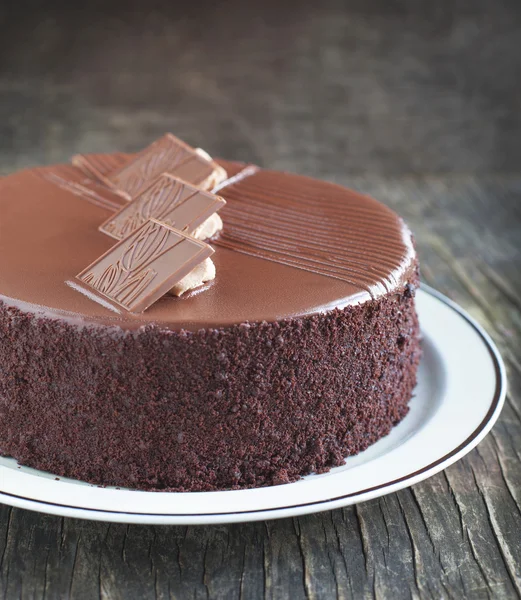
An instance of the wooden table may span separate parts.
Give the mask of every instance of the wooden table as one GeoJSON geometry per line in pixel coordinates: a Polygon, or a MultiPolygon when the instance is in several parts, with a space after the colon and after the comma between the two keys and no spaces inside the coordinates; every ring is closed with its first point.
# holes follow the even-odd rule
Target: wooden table
{"type": "Polygon", "coordinates": [[[521,14],[516,1],[352,1],[348,10],[340,2],[282,1],[256,5],[234,1],[214,5],[194,1],[189,6],[137,8],[140,2],[72,3],[63,10],[41,1],[29,11],[20,3],[0,7],[0,159],[1,173],[32,164],[63,161],[75,152],[137,148],[168,130],[214,153],[333,180],[373,194],[403,215],[415,232],[425,280],[458,302],[485,326],[500,347],[508,367],[510,391],[501,418],[491,434],[463,460],[433,478],[404,491],[346,509],[299,518],[251,524],[208,527],[130,526],[62,519],[0,506],[0,598],[335,598],[514,598],[521,594],[521,156],[521,14]]]}

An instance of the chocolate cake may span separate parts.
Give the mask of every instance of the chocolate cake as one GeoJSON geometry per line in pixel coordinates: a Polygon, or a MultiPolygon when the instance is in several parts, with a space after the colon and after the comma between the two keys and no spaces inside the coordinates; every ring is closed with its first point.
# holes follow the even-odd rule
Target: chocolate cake
{"type": "MultiPolygon", "coordinates": [[[[125,486],[145,490],[201,491],[244,488],[287,483],[309,473],[326,471],[385,436],[406,414],[415,383],[420,350],[414,295],[418,282],[418,264],[410,232],[398,216],[376,200],[331,183],[218,159],[198,182],[186,168],[181,180],[219,195],[223,229],[196,247],[210,247],[216,278],[179,296],[163,293],[144,310],[112,302],[106,288],[91,289],[92,279],[77,277],[118,242],[99,228],[146,187],[122,173],[133,157],[117,154],[76,156],[72,164],[23,170],[0,181],[0,454],[16,458],[21,464],[101,485],[125,486]]],[[[169,169],[168,159],[155,166],[154,176],[169,169]]],[[[189,243],[196,225],[178,235],[189,243]]],[[[167,272],[165,286],[174,279],[167,272]]]]}

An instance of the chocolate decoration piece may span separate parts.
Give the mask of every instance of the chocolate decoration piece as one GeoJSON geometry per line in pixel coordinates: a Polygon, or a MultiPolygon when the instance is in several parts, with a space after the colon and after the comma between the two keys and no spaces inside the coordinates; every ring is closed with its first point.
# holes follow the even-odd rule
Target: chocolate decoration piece
{"type": "Polygon", "coordinates": [[[171,134],[167,134],[139,153],[135,158],[118,170],[108,175],[107,179],[112,186],[123,191],[133,198],[143,191],[154,180],[162,173],[166,172],[203,189],[210,189],[226,178],[226,172],[213,161],[207,158],[171,134]]]}
{"type": "Polygon", "coordinates": [[[150,219],[132,234],[117,244],[76,277],[83,283],[87,285],[100,295],[130,312],[142,312],[167,292],[173,285],[184,277],[198,264],[213,254],[213,249],[208,245],[192,238],[159,221],[150,219]]]}
{"type": "Polygon", "coordinates": [[[131,160],[132,155],[121,153],[108,154],[89,154],[85,155],[81,154],[74,155],[71,160],[72,164],[83,172],[88,178],[93,179],[110,187],[114,186],[108,178],[109,175],[120,169],[131,160]]]}
{"type": "Polygon", "coordinates": [[[100,231],[116,239],[121,240],[129,235],[149,219],[154,218],[162,222],[188,234],[192,232],[214,213],[224,206],[226,202],[220,197],[192,186],[173,176],[165,173],[156,179],[153,184],[100,226],[100,231]]]}

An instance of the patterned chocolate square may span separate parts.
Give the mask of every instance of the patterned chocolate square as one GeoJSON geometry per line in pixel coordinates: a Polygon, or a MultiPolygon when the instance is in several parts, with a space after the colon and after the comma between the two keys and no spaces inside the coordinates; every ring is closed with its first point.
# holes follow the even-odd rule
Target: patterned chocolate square
{"type": "Polygon", "coordinates": [[[153,218],[186,233],[191,233],[210,216],[225,205],[225,200],[211,193],[200,190],[169,174],[162,174],[147,188],[133,200],[127,204],[100,226],[100,231],[119,240],[125,238],[138,228],[149,219],[153,218]]]}
{"type": "Polygon", "coordinates": [[[107,179],[113,187],[126,193],[133,199],[154,181],[161,173],[168,173],[202,189],[211,189],[226,176],[225,171],[213,161],[209,159],[171,134],[166,134],[139,153],[136,157],[116,171],[108,175],[107,179]]]}
{"type": "Polygon", "coordinates": [[[77,279],[92,290],[103,299],[107,299],[126,310],[133,312],[142,312],[166,293],[176,283],[182,279],[200,263],[213,254],[213,249],[208,245],[184,234],[163,223],[152,219],[147,221],[131,235],[118,243],[78,275],[77,279]]]}

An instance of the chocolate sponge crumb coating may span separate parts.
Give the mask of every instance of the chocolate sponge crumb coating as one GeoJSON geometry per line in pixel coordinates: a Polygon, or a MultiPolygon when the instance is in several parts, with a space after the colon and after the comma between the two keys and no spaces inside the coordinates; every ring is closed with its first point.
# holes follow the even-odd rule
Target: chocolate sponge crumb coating
{"type": "Polygon", "coordinates": [[[32,314],[0,302],[0,452],[18,459],[21,464],[92,483],[150,490],[201,491],[245,488],[286,483],[312,472],[325,472],[378,440],[406,415],[420,356],[418,321],[414,305],[414,290],[418,283],[416,274],[402,290],[373,301],[320,314],[192,332],[164,330],[152,325],[128,332],[115,327],[78,326],[64,321],[32,314]]]}

